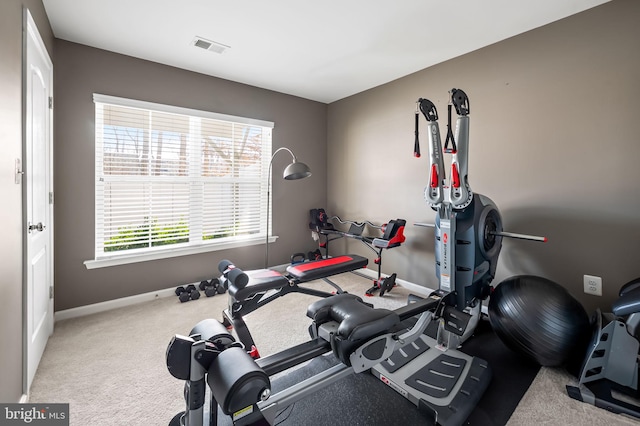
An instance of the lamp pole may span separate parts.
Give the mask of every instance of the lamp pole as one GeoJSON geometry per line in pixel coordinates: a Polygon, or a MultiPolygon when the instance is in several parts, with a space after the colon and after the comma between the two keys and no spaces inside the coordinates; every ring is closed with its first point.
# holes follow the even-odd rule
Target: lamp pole
{"type": "Polygon", "coordinates": [[[270,160],[268,169],[267,202],[266,228],[265,251],[265,260],[264,269],[268,268],[269,229],[270,217],[271,195],[271,182],[272,164],[275,157],[280,151],[287,151],[292,156],[293,162],[284,169],[283,176],[284,180],[295,180],[305,178],[311,176],[311,172],[308,166],[304,163],[298,162],[293,152],[289,149],[285,147],[279,147],[273,154],[270,160]]]}

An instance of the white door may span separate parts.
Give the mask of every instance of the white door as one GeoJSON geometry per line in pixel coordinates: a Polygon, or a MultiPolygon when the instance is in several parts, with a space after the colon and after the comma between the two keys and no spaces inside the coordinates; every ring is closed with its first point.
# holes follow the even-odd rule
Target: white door
{"type": "Polygon", "coordinates": [[[25,355],[24,392],[28,392],[49,337],[53,331],[53,244],[52,143],[52,100],[53,66],[30,13],[26,11],[26,53],[25,70],[26,98],[24,175],[25,179],[25,244],[26,250],[25,267],[26,294],[24,307],[25,313],[25,355]]]}

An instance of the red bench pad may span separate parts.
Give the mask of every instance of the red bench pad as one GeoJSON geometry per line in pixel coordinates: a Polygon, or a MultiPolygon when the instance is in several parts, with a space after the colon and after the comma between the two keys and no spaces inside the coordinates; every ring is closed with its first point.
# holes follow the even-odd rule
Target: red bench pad
{"type": "Polygon", "coordinates": [[[338,274],[352,271],[357,269],[366,267],[368,264],[368,259],[357,255],[343,255],[335,257],[308,262],[290,266],[286,270],[289,275],[301,282],[305,282],[327,277],[338,274]]]}

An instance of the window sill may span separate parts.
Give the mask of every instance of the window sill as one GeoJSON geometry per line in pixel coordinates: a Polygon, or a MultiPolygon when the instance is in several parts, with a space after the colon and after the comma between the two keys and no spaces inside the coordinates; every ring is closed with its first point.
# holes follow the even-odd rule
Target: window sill
{"type": "MultiPolygon", "coordinates": [[[[224,243],[174,249],[161,250],[150,253],[131,255],[118,255],[111,257],[84,261],[84,264],[87,269],[94,269],[150,261],[209,252],[236,248],[262,244],[265,242],[264,236],[259,238],[252,238],[244,240],[224,243]]],[[[269,239],[269,243],[275,242],[278,237],[272,235],[269,239]]]]}

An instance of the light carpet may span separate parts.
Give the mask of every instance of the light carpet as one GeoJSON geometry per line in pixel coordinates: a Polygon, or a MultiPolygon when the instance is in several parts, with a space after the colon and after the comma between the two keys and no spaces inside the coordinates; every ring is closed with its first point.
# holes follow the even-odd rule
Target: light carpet
{"type": "MultiPolygon", "coordinates": [[[[205,318],[222,319],[221,314],[227,303],[227,296],[222,294],[208,299],[203,295],[199,300],[181,303],[175,298],[160,298],[153,301],[86,316],[59,321],[49,341],[32,385],[29,403],[70,403],[70,425],[118,426],[123,425],[166,425],[177,412],[184,410],[183,383],[169,375],[165,362],[165,350],[172,336],[176,334],[187,335],[195,324],[205,318]]],[[[576,382],[563,370],[542,368],[509,421],[507,425],[640,425],[638,421],[626,418],[571,399],[566,394],[564,386],[576,382]]],[[[294,293],[278,299],[244,318],[263,357],[308,340],[306,307],[318,298],[294,293]]],[[[383,297],[370,297],[365,300],[379,307],[394,309],[405,304],[409,291],[401,287],[397,287],[383,297]]],[[[334,281],[346,291],[360,296],[371,282],[356,275],[348,273],[334,277],[334,281]]],[[[319,289],[331,291],[331,287],[320,280],[309,284],[319,289]]]]}

